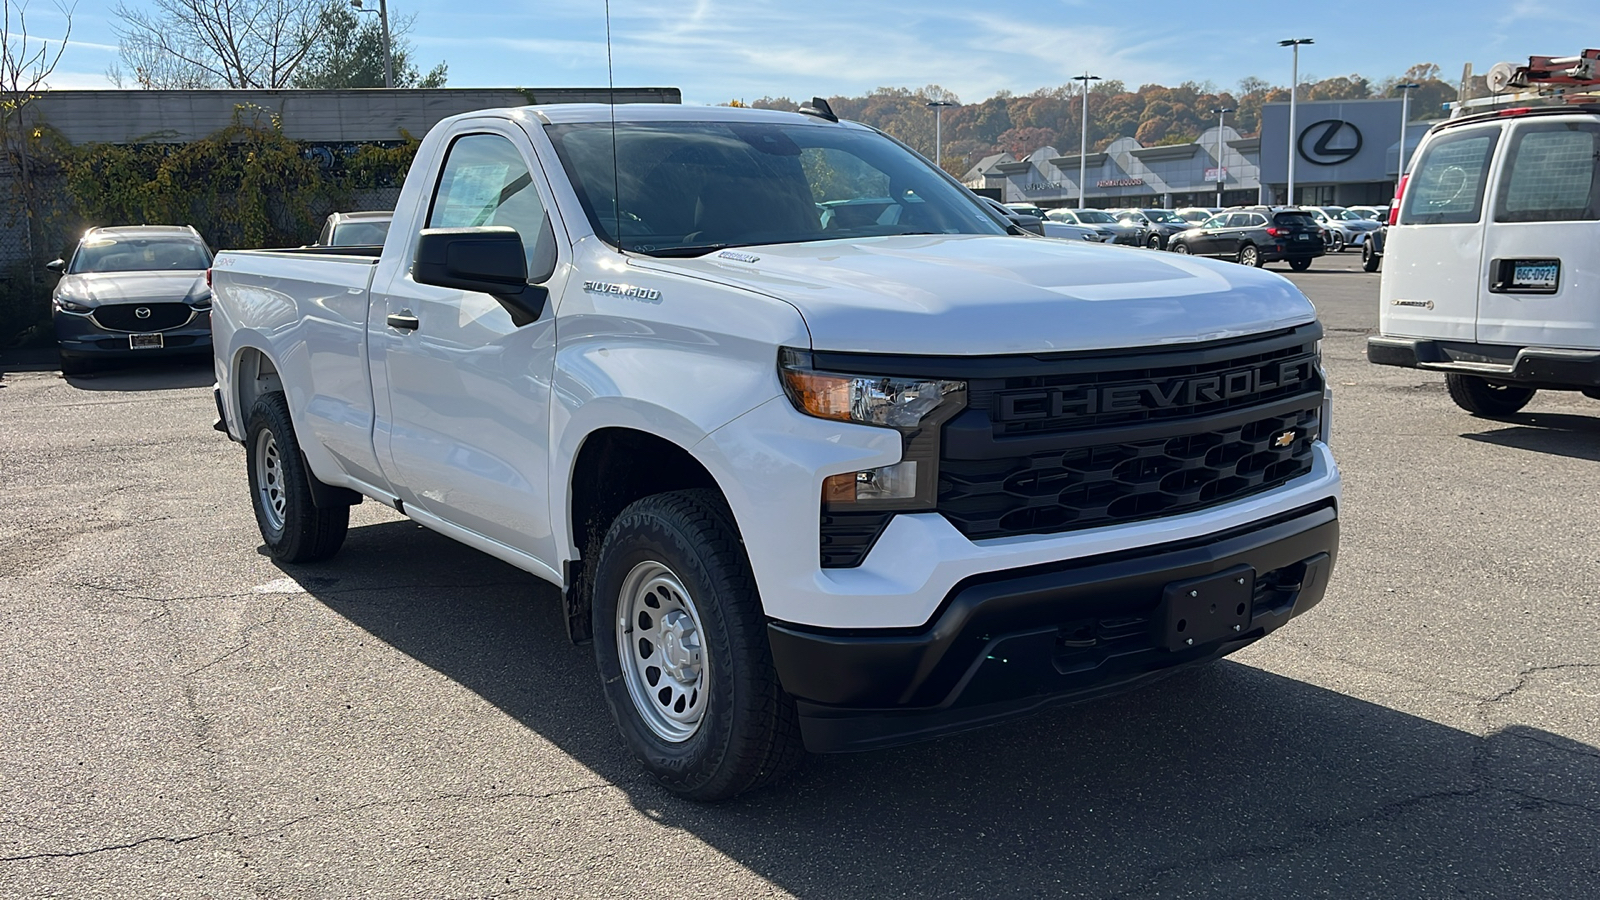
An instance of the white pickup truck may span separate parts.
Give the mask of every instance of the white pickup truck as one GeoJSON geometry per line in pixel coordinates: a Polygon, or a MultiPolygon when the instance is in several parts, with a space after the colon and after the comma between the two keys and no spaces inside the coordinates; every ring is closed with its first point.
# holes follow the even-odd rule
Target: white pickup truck
{"type": "Polygon", "coordinates": [[[610,710],[630,750],[669,788],[696,799],[722,799],[770,780],[811,752],[863,750],[929,737],[1112,691],[1242,648],[1320,601],[1337,551],[1340,476],[1328,447],[1328,400],[1313,306],[1281,276],[1207,260],[1026,236],[902,143],[816,107],[796,113],[720,108],[567,105],[484,111],[442,121],[421,144],[383,247],[221,252],[212,273],[219,428],[244,445],[254,508],[268,550],[285,564],[324,560],[342,544],[350,505],[366,497],[561,587],[570,636],[592,640],[610,710]]]}

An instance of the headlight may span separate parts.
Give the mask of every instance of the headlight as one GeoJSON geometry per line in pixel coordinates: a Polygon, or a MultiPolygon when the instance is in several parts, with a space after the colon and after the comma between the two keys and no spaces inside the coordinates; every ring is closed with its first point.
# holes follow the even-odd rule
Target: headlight
{"type": "Polygon", "coordinates": [[[197,295],[190,298],[188,304],[197,309],[209,309],[212,305],[212,294],[210,290],[204,290],[197,295]]]}
{"type": "Polygon", "coordinates": [[[786,348],[780,351],[779,368],[785,391],[797,409],[814,417],[896,429],[903,435],[902,460],[894,465],[829,476],[824,480],[821,499],[825,510],[903,510],[932,509],[936,504],[940,426],[966,407],[966,388],[964,381],[876,375],[856,375],[815,370],[810,352],[786,348]]]}
{"type": "Polygon", "coordinates": [[[80,314],[86,314],[93,311],[93,307],[89,305],[79,302],[65,295],[58,294],[54,298],[54,302],[57,308],[65,312],[80,314]]]}

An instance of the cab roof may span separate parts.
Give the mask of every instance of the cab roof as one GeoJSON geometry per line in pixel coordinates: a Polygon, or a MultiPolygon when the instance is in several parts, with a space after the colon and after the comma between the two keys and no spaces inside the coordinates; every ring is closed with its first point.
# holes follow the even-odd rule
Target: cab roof
{"type": "MultiPolygon", "coordinates": [[[[628,104],[556,104],[485,111],[525,120],[532,118],[543,124],[610,123],[614,112],[616,122],[737,122],[860,128],[866,127],[850,122],[831,122],[813,115],[775,110],[754,109],[746,107],[694,106],[653,103],[632,103],[628,104]]],[[[460,118],[468,118],[481,113],[467,113],[460,118]]]]}

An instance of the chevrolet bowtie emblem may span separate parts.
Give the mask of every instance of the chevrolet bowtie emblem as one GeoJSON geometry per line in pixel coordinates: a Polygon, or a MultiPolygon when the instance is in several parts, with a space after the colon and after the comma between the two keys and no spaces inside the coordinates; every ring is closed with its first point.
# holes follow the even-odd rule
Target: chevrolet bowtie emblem
{"type": "Polygon", "coordinates": [[[1275,436],[1272,440],[1272,446],[1279,448],[1286,448],[1292,445],[1296,437],[1296,431],[1292,429],[1275,436]]]}

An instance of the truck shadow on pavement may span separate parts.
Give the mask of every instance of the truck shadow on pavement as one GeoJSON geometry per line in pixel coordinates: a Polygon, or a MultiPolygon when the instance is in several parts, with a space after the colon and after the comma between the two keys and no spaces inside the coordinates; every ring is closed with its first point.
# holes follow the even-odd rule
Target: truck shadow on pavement
{"type": "Polygon", "coordinates": [[[644,777],[619,745],[596,679],[590,650],[565,641],[555,591],[535,579],[407,521],[353,528],[343,553],[329,564],[290,570],[323,604],[377,638],[474,692],[626,792],[643,816],[693,835],[788,893],[815,898],[971,896],[1482,897],[1572,897],[1592,895],[1600,867],[1600,749],[1523,726],[1492,727],[1514,690],[1477,705],[1487,738],[1228,660],[1131,694],[940,741],[861,755],[815,757],[790,781],[719,806],[680,802],[644,777]]]}
{"type": "Polygon", "coordinates": [[[1509,427],[1461,435],[1466,439],[1512,448],[1556,455],[1583,460],[1600,461],[1600,417],[1593,417],[1554,413],[1525,413],[1507,417],[1504,421],[1509,427]]]}

